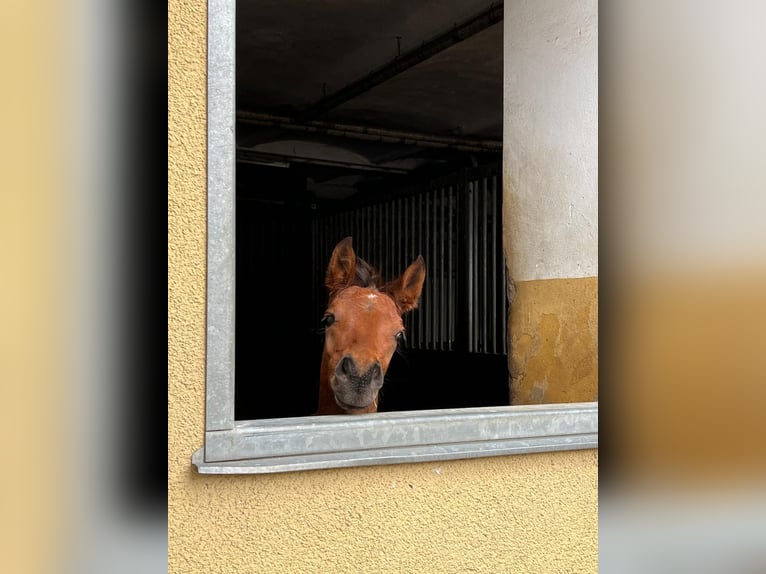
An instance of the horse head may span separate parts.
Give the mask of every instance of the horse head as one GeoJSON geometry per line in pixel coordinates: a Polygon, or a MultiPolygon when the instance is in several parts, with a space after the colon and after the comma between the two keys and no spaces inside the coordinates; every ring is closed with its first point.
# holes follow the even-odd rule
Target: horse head
{"type": "Polygon", "coordinates": [[[329,293],[328,305],[322,320],[325,334],[324,348],[321,365],[319,407],[316,414],[353,414],[377,412],[378,395],[392,357],[404,337],[403,315],[416,308],[425,279],[425,264],[421,255],[395,280],[379,285],[381,278],[369,264],[357,257],[352,247],[352,237],[346,237],[334,247],[327,270],[325,283],[329,293]]]}

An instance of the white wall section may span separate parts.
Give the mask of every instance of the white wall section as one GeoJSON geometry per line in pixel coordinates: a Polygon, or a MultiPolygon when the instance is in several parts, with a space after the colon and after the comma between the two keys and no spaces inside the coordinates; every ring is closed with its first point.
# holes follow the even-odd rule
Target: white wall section
{"type": "Polygon", "coordinates": [[[574,2],[547,0],[543,1],[510,1],[505,3],[504,30],[504,234],[511,275],[515,281],[540,279],[590,277],[598,275],[598,5],[596,0],[574,2]]]}

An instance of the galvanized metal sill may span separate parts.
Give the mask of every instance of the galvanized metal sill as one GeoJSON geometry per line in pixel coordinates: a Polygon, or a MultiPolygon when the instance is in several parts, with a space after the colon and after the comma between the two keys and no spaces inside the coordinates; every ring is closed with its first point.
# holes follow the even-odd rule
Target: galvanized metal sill
{"type": "Polygon", "coordinates": [[[237,422],[233,429],[206,432],[206,445],[193,453],[192,462],[201,474],[248,474],[283,472],[315,469],[420,462],[554,451],[598,448],[598,403],[572,403],[566,404],[381,413],[358,416],[331,416],[237,422]]]}

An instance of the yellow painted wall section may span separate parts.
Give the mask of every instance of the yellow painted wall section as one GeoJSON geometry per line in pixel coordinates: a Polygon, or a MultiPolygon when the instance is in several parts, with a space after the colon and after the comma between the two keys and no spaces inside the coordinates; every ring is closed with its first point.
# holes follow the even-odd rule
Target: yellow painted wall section
{"type": "Polygon", "coordinates": [[[536,280],[517,282],[515,298],[510,310],[511,388],[513,404],[530,404],[595,401],[598,396],[598,277],[536,280]]]}
{"type": "Polygon", "coordinates": [[[168,567],[174,573],[406,572],[597,572],[597,450],[427,463],[246,476],[199,476],[189,461],[194,450],[202,445],[204,432],[206,179],[205,164],[205,72],[206,2],[173,0],[169,3],[168,138],[169,163],[168,232],[168,567]]]}

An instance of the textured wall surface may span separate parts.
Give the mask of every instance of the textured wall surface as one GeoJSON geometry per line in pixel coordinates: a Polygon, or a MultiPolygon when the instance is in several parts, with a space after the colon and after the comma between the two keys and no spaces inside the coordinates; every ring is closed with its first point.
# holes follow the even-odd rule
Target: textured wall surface
{"type": "Polygon", "coordinates": [[[169,401],[168,406],[168,571],[178,573],[251,572],[265,573],[312,572],[597,572],[597,451],[592,450],[432,463],[398,465],[250,476],[198,476],[189,461],[194,450],[203,444],[204,421],[205,249],[205,2],[172,0],[169,6],[169,67],[168,330],[169,401]]]}
{"type": "Polygon", "coordinates": [[[504,3],[504,158],[504,220],[511,275],[517,281],[598,276],[598,5],[596,0],[569,2],[558,0],[514,0],[504,3]]]}
{"type": "Polygon", "coordinates": [[[514,404],[529,404],[595,401],[598,396],[598,278],[579,278],[526,281],[517,283],[509,328],[510,344],[513,350],[511,362],[512,394],[514,404]]]}
{"type": "Polygon", "coordinates": [[[515,288],[509,319],[511,388],[513,404],[593,401],[598,397],[598,7],[596,0],[579,2],[513,0],[505,3],[504,34],[504,144],[503,149],[504,247],[515,288]]]}

